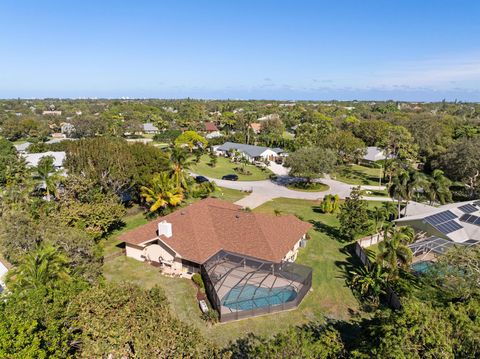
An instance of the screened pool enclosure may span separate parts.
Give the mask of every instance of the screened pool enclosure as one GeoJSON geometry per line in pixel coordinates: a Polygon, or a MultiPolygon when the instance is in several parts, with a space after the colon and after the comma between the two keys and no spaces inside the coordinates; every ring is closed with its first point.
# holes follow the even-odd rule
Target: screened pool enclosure
{"type": "Polygon", "coordinates": [[[289,262],[275,263],[224,251],[220,251],[203,264],[201,269],[208,297],[211,303],[219,313],[220,322],[240,319],[290,309],[297,307],[311,286],[312,276],[312,271],[309,267],[289,262]]]}

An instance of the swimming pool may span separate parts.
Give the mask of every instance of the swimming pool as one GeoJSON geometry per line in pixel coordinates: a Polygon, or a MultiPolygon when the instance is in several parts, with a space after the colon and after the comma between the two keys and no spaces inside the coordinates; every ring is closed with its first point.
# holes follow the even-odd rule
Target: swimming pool
{"type": "Polygon", "coordinates": [[[277,305],[289,302],[293,300],[297,297],[297,293],[294,287],[289,286],[273,288],[258,287],[254,285],[249,284],[232,288],[224,297],[222,301],[223,305],[232,309],[239,310],[246,310],[277,305]]]}
{"type": "Polygon", "coordinates": [[[411,265],[412,272],[413,271],[417,273],[422,274],[423,274],[427,272],[428,271],[432,264],[432,262],[428,261],[420,261],[411,265]]]}

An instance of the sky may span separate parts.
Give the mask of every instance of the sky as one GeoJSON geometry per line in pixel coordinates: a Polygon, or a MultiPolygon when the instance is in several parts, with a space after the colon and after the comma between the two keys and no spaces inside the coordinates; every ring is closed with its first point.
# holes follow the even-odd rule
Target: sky
{"type": "Polygon", "coordinates": [[[61,0],[0,0],[0,98],[90,97],[169,98],[319,100],[373,100],[438,101],[442,99],[480,102],[480,0],[332,0],[328,1],[240,0],[235,1],[137,0],[61,0]]]}

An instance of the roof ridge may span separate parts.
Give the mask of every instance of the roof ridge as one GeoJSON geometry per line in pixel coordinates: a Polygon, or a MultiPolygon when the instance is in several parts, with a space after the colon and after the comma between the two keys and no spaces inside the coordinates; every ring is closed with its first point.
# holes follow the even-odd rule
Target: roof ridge
{"type": "Polygon", "coordinates": [[[255,223],[260,230],[265,241],[269,249],[272,256],[272,258],[275,254],[275,253],[267,236],[266,236],[262,226],[261,222],[258,222],[257,218],[257,214],[260,214],[258,213],[252,213],[254,220],[255,218],[255,223]]]}

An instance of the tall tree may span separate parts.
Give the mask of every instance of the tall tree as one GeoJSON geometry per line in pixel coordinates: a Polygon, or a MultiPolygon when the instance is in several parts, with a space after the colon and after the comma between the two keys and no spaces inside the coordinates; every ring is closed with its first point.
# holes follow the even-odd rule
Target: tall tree
{"type": "Polygon", "coordinates": [[[141,186],[141,195],[150,205],[150,211],[153,212],[163,209],[169,206],[174,207],[180,205],[184,198],[184,193],[182,188],[177,186],[174,179],[171,178],[168,172],[163,172],[154,176],[151,182],[152,183],[151,187],[141,186]]]}
{"type": "Polygon", "coordinates": [[[480,157],[478,153],[480,146],[480,136],[476,136],[472,138],[462,138],[457,142],[449,147],[447,152],[438,159],[435,163],[436,166],[444,170],[446,175],[453,180],[460,181],[467,187],[469,196],[473,198],[480,193],[480,157]]]}
{"type": "Polygon", "coordinates": [[[36,289],[47,286],[56,286],[71,280],[70,273],[68,266],[68,258],[57,251],[55,247],[47,244],[39,247],[34,251],[29,253],[19,265],[12,270],[8,272],[7,281],[7,286],[13,290],[21,290],[36,289]]]}
{"type": "Polygon", "coordinates": [[[383,241],[380,242],[379,247],[379,253],[377,257],[378,262],[388,269],[390,279],[394,279],[398,278],[400,268],[406,270],[408,270],[413,257],[411,250],[407,245],[409,238],[408,234],[399,230],[395,229],[391,231],[387,229],[385,232],[383,241]]]}
{"type": "Polygon", "coordinates": [[[285,166],[290,168],[290,175],[305,178],[309,183],[315,178],[323,177],[324,175],[333,171],[336,164],[336,154],[332,151],[333,150],[313,147],[305,147],[307,148],[302,148],[290,154],[285,161],[285,166]]]}
{"type": "Polygon", "coordinates": [[[45,156],[40,159],[37,166],[35,175],[41,182],[45,189],[46,198],[47,202],[51,200],[51,195],[56,196],[57,190],[57,186],[60,180],[59,174],[54,166],[54,156],[45,156]]]}
{"type": "Polygon", "coordinates": [[[452,201],[452,194],[450,190],[450,187],[453,183],[445,176],[443,171],[436,168],[428,179],[428,185],[425,189],[425,192],[432,206],[437,200],[442,204],[452,201]]]}
{"type": "Polygon", "coordinates": [[[367,202],[361,199],[361,191],[360,186],[352,189],[350,196],[346,198],[344,203],[340,207],[340,212],[337,216],[340,223],[340,230],[341,234],[352,240],[357,235],[367,230],[369,226],[368,207],[367,202]]]}

